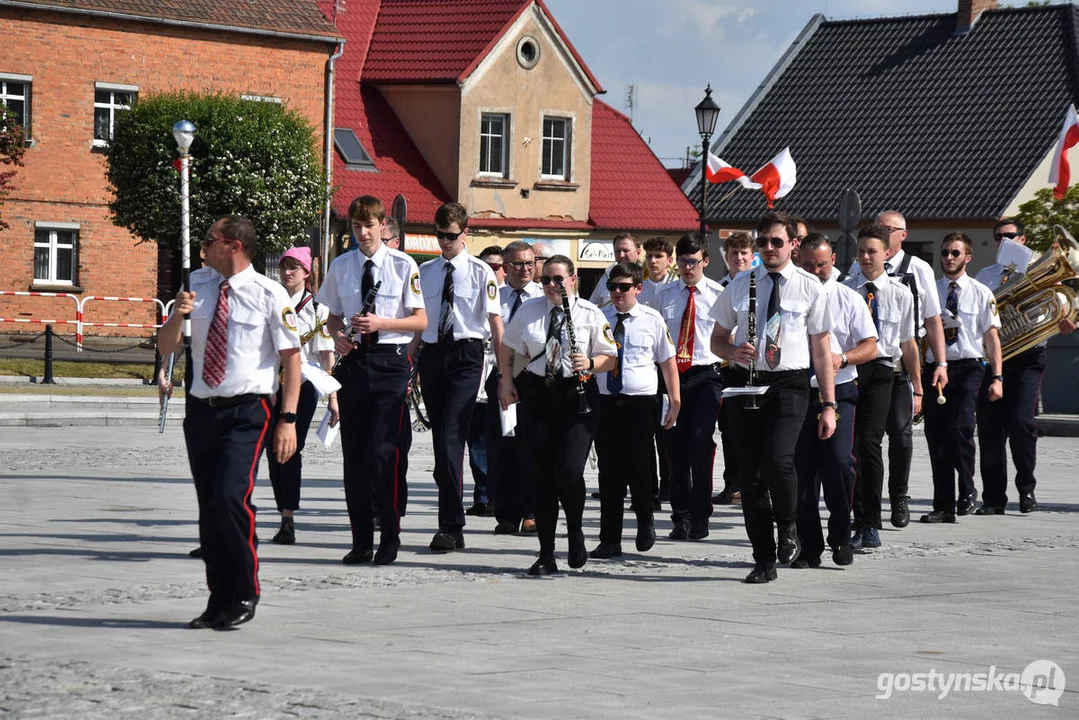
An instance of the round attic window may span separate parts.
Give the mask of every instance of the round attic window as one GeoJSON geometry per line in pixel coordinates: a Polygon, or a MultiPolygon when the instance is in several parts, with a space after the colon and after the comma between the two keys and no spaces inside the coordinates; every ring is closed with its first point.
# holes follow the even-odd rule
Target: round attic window
{"type": "Polygon", "coordinates": [[[523,68],[528,69],[535,67],[539,60],[540,56],[540,47],[538,42],[533,36],[524,36],[519,41],[516,49],[517,59],[519,63],[523,68]]]}

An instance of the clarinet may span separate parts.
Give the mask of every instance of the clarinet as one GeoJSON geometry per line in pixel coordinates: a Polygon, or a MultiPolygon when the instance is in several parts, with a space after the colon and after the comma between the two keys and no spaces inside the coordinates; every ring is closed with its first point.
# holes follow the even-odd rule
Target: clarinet
{"type": "MultiPolygon", "coordinates": [[[[373,311],[375,306],[375,301],[382,281],[380,280],[374,284],[365,297],[359,313],[361,317],[367,315],[373,311]]],[[[344,361],[352,353],[348,353],[339,357],[330,372],[330,374],[336,377],[339,369],[344,361]]],[[[359,346],[355,339],[355,329],[350,325],[348,333],[348,338],[352,345],[355,351],[359,346]]]]}
{"type": "MultiPolygon", "coordinates": [[[[559,284],[565,318],[565,328],[573,353],[579,352],[574,325],[572,320],[570,303],[568,294],[563,283],[559,284]]],[[[584,386],[590,375],[585,371],[575,371],[577,383],[576,390],[578,401],[578,414],[587,414],[592,411],[588,403],[584,386]]]]}
{"type": "MultiPolygon", "coordinates": [[[[746,342],[751,343],[756,350],[757,339],[756,316],[756,301],[757,291],[755,270],[750,270],[749,283],[749,300],[747,322],[747,333],[746,342]]],[[[755,387],[755,378],[756,352],[754,358],[749,362],[747,387],[755,387]]],[[[758,399],[757,395],[749,395],[744,404],[744,409],[752,410],[759,409],[758,399]]]]}

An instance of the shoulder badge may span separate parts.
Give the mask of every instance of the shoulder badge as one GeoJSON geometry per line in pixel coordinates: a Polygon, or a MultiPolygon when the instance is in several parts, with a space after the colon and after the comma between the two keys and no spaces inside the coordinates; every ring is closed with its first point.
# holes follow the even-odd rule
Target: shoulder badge
{"type": "Polygon", "coordinates": [[[409,283],[412,293],[416,295],[421,295],[420,282],[420,277],[418,272],[414,272],[411,277],[409,283]]]}
{"type": "Polygon", "coordinates": [[[292,307],[287,306],[282,309],[282,322],[289,331],[298,332],[297,317],[295,312],[292,307]]]}
{"type": "Polygon", "coordinates": [[[319,335],[323,338],[328,340],[333,339],[329,332],[327,323],[323,321],[318,327],[319,335]]]}
{"type": "Polygon", "coordinates": [[[609,323],[605,323],[603,327],[603,335],[606,340],[613,345],[615,341],[611,327],[609,323]]]}
{"type": "Polygon", "coordinates": [[[995,298],[990,298],[990,307],[992,315],[997,316],[998,314],[997,304],[996,303],[995,298]]]}
{"type": "Polygon", "coordinates": [[[671,345],[674,345],[674,342],[670,332],[669,327],[665,327],[666,336],[668,341],[671,345]]]}
{"type": "Polygon", "coordinates": [[[490,300],[495,300],[497,296],[497,285],[494,280],[489,280],[487,286],[487,295],[490,300]]]}

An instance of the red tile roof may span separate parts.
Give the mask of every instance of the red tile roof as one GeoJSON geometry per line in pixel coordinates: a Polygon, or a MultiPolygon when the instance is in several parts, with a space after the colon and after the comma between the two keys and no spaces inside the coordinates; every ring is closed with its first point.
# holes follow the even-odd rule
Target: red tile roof
{"type": "Polygon", "coordinates": [[[340,36],[310,0],[261,0],[256,3],[249,0],[22,0],[27,4],[40,6],[44,10],[76,11],[113,14],[120,13],[156,21],[162,20],[235,27],[323,37],[330,41],[340,36]]]}
{"type": "MultiPolygon", "coordinates": [[[[510,25],[533,4],[533,0],[383,0],[362,77],[364,82],[385,83],[462,83],[501,38],[510,25]]],[[[558,25],[542,0],[535,0],[598,93],[603,91],[601,87],[558,25]]]]}
{"type": "Polygon", "coordinates": [[[698,229],[698,212],[630,122],[629,118],[597,98],[593,103],[592,132],[590,221],[599,230],[646,230],[682,232],[698,229]]]}
{"type": "MultiPolygon", "coordinates": [[[[436,209],[450,198],[382,95],[372,86],[361,86],[360,80],[379,9],[377,0],[359,0],[349,3],[347,12],[337,15],[338,31],[347,38],[344,55],[337,61],[335,80],[335,127],[353,129],[375,164],[375,172],[347,169],[338,152],[334,152],[333,182],[337,190],[333,202],[333,211],[343,216],[354,198],[366,194],[379,197],[388,210],[396,195],[403,194],[408,204],[409,222],[431,222],[436,209]]],[[[333,0],[319,0],[319,7],[332,18],[333,0]]]]}

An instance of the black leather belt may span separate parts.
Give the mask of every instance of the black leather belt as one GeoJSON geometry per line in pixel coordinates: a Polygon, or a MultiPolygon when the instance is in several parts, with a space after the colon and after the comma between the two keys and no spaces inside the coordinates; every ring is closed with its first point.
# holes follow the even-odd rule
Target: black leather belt
{"type": "Polygon", "coordinates": [[[230,407],[262,400],[268,400],[270,396],[259,394],[249,393],[227,397],[221,397],[213,396],[205,398],[201,398],[193,395],[194,398],[201,403],[210,407],[219,408],[230,407]]]}

